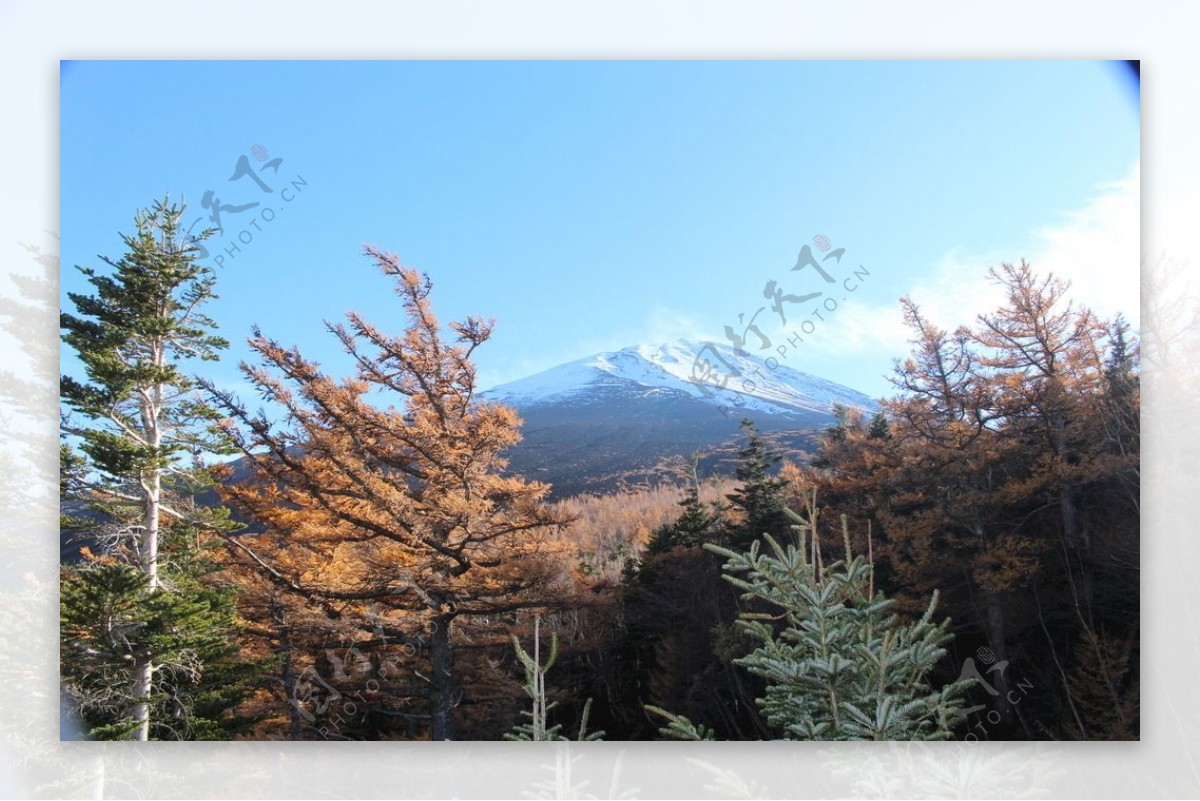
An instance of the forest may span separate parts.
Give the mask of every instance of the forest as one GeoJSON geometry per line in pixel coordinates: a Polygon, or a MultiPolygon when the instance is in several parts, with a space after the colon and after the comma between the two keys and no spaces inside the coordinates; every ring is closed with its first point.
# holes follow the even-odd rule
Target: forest
{"type": "Polygon", "coordinates": [[[812,453],[779,452],[745,420],[734,475],[701,479],[686,452],[655,482],[551,501],[549,486],[506,471],[505,452],[522,438],[516,410],[477,398],[475,358],[496,324],[480,316],[445,324],[434,314],[432,281],[388,252],[367,246],[365,256],[395,291],[400,330],[386,331],[353,311],[318,334],[336,339],[354,366],[348,375],[332,375],[301,351],[255,328],[247,341],[256,358],[239,366],[253,399],[214,384],[210,369],[229,346],[206,310],[217,294],[217,275],[196,258],[201,240],[182,231],[180,208],[164,200],[138,212],[121,256],[82,271],[91,290],[69,294],[61,315],[62,338],[83,372],[61,377],[61,682],[66,703],[91,738],[121,740],[774,740],[1127,740],[1139,738],[1140,365],[1137,336],[1123,319],[1103,320],[1070,298],[1070,286],[1022,261],[989,268],[1005,304],[951,331],[937,327],[909,297],[899,301],[911,339],[895,359],[894,392],[874,415],[839,406],[812,453]]]}

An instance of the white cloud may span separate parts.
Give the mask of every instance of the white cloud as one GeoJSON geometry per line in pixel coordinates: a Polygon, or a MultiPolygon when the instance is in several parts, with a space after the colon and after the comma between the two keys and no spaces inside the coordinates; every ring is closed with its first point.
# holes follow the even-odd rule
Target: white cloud
{"type": "MultiPolygon", "coordinates": [[[[1138,305],[1141,257],[1140,230],[1140,169],[1136,164],[1124,179],[1101,187],[1100,193],[1079,208],[1062,213],[1062,219],[1032,232],[1037,242],[1026,259],[1040,276],[1051,273],[1072,283],[1067,297],[1091,308],[1102,318],[1111,319],[1119,310],[1136,327],[1139,317],[1138,305]]],[[[1002,289],[986,277],[986,268],[1013,259],[1010,253],[976,252],[954,247],[907,293],[934,324],[949,329],[973,323],[978,315],[995,310],[1003,301],[1002,289]]],[[[883,352],[899,356],[898,347],[912,336],[902,321],[898,303],[865,303],[850,299],[839,308],[831,323],[817,330],[808,341],[822,356],[843,358],[866,357],[883,352]]]]}
{"type": "Polygon", "coordinates": [[[1081,304],[1089,306],[1102,318],[1112,318],[1120,311],[1135,327],[1139,318],[1139,295],[1141,256],[1140,217],[1140,168],[1136,165],[1127,177],[1104,187],[1104,192],[1079,210],[1067,213],[1065,222],[1048,226],[1037,232],[1042,242],[1030,260],[1038,274],[1049,272],[1072,283],[1069,296],[1081,304]]]}

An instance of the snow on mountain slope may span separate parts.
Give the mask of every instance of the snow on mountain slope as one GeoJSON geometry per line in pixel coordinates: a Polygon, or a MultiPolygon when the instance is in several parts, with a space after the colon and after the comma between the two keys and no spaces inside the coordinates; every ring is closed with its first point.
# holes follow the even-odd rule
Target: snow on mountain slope
{"type": "Polygon", "coordinates": [[[801,411],[829,412],[833,403],[873,410],[876,405],[868,395],[771,361],[771,365],[747,351],[738,352],[728,345],[691,340],[679,340],[656,346],[640,345],[590,356],[482,392],[483,398],[523,408],[568,402],[601,402],[615,393],[627,398],[680,392],[702,402],[774,414],[801,411]]]}

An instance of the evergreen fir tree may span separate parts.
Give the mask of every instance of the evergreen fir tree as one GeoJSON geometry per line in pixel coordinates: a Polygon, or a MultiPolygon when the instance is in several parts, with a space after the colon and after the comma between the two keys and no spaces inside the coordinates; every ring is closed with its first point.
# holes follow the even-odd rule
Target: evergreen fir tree
{"type": "Polygon", "coordinates": [[[718,505],[705,504],[700,498],[700,485],[697,466],[698,458],[694,456],[691,463],[691,480],[688,485],[685,496],[678,504],[685,510],[674,523],[658,528],[652,535],[646,549],[648,554],[658,554],[680,547],[697,547],[705,542],[714,540],[721,520],[721,511],[718,505]]]}
{"type": "Polygon", "coordinates": [[[876,440],[890,440],[892,436],[889,423],[886,416],[883,412],[878,412],[873,418],[868,433],[868,438],[876,440]]]}
{"type": "MultiPolygon", "coordinates": [[[[60,443],[59,455],[60,499],[79,498],[86,485],[87,471],[87,460],[65,443],[60,443]]],[[[74,538],[73,532],[87,529],[91,522],[77,513],[70,513],[62,510],[60,505],[60,541],[69,542],[74,538]]]]}
{"type": "Polygon", "coordinates": [[[1109,392],[1115,398],[1123,398],[1130,394],[1137,383],[1136,370],[1136,346],[1130,339],[1129,325],[1120,313],[1110,326],[1109,337],[1109,352],[1105,362],[1105,377],[1109,392]]]}
{"type": "Polygon", "coordinates": [[[739,488],[727,496],[734,507],[742,512],[743,523],[731,533],[731,547],[744,548],[763,534],[780,535],[786,533],[789,523],[784,511],[783,490],[785,483],[773,474],[782,457],[772,452],[759,434],[753,421],[746,417],[741,423],[741,428],[748,438],[747,446],[738,454],[739,463],[735,475],[740,484],[739,488]]]}
{"type": "Polygon", "coordinates": [[[1104,367],[1104,405],[1102,417],[1106,450],[1122,462],[1114,465],[1114,471],[1122,482],[1135,506],[1140,504],[1138,493],[1140,486],[1140,400],[1139,349],[1135,339],[1131,336],[1128,324],[1119,313],[1109,330],[1109,351],[1104,367]]]}
{"type": "Polygon", "coordinates": [[[213,724],[242,691],[229,673],[217,680],[236,660],[227,639],[233,632],[234,611],[227,592],[206,585],[207,562],[196,550],[205,530],[230,529],[227,509],[199,509],[192,499],[212,481],[200,464],[203,455],[229,451],[226,440],[211,429],[219,414],[196,397],[182,364],[189,359],[215,360],[228,343],[213,333],[216,325],[202,310],[214,296],[212,271],[196,262],[197,247],[179,227],[183,209],[164,200],[135,215],[136,234],[122,236],[127,252],[117,262],[104,258],[111,275],[81,267],[95,294],[68,293],[78,314],[62,312],[63,341],[77,353],[87,379],[62,376],[63,434],[79,443],[81,456],[65,445],[60,456],[62,497],[90,506],[89,518],[64,521],[88,542],[85,565],[64,566],[62,604],[62,671],[66,691],[99,737],[162,738],[217,736],[213,724]],[[169,530],[177,545],[166,548],[169,530]]]}
{"type": "Polygon", "coordinates": [[[769,611],[743,613],[738,623],[760,646],[736,662],[767,681],[767,692],[758,702],[767,720],[787,739],[872,740],[947,739],[964,717],[961,711],[969,681],[960,680],[938,689],[929,686],[928,675],[946,653],[949,621],[933,622],[937,599],[936,590],[926,612],[918,621],[904,622],[890,611],[891,602],[874,589],[873,566],[861,556],[853,556],[844,519],[845,559],[823,568],[812,560],[806,537],[817,537],[817,512],[814,498],[805,518],[787,510],[799,533],[798,543],[784,546],[768,534],[744,553],[711,545],[707,549],[726,557],[726,579],[741,591],[744,602],[769,611]]]}
{"type": "MultiPolygon", "coordinates": [[[[513,641],[516,654],[525,671],[525,682],[523,686],[532,703],[532,710],[521,712],[530,720],[514,727],[513,732],[505,734],[505,739],[517,741],[565,741],[570,739],[562,733],[562,724],[548,725],[549,713],[557,706],[557,702],[548,700],[546,676],[558,657],[558,638],[556,633],[552,633],[550,651],[545,661],[541,662],[540,618],[535,617],[534,636],[534,650],[532,654],[524,650],[514,634],[513,641]]],[[[577,741],[603,740],[604,731],[587,732],[587,727],[591,704],[590,697],[583,706],[577,741]]]]}
{"type": "Polygon", "coordinates": [[[702,724],[697,724],[683,716],[675,714],[656,706],[647,704],[643,709],[667,721],[667,725],[660,728],[659,733],[664,737],[671,739],[690,741],[711,741],[716,739],[713,730],[702,724]]]}
{"type": "Polygon", "coordinates": [[[139,704],[148,704],[149,739],[178,740],[224,740],[247,729],[255,720],[234,710],[251,695],[250,684],[262,670],[260,664],[240,658],[234,589],[206,581],[216,566],[207,553],[177,544],[196,533],[181,526],[165,538],[163,554],[172,556],[170,569],[162,571],[167,584],[150,593],[147,574],[138,567],[110,557],[90,557],[83,565],[64,568],[61,585],[61,660],[66,689],[94,739],[128,739],[137,733],[139,719],[135,713],[139,704]],[[154,665],[151,690],[147,698],[127,693],[129,665],[145,661],[154,665]]]}

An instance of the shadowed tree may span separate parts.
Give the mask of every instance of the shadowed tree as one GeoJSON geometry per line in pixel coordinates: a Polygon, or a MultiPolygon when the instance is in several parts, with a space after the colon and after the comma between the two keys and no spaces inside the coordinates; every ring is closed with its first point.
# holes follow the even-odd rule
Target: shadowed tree
{"type": "MultiPolygon", "coordinates": [[[[913,334],[911,355],[895,365],[894,385],[904,393],[883,403],[890,420],[886,437],[851,431],[837,447],[825,450],[841,467],[830,480],[832,488],[874,500],[870,516],[880,523],[882,554],[896,577],[903,600],[915,602],[939,588],[955,607],[977,609],[971,617],[978,621],[992,650],[1002,662],[1008,657],[1010,633],[1008,599],[1019,586],[1039,569],[1037,542],[1013,527],[1014,514],[1003,488],[1013,465],[1015,441],[998,431],[993,387],[982,367],[982,357],[971,331],[963,326],[951,332],[935,326],[907,296],[901,300],[905,320],[913,334]]],[[[1006,678],[998,675],[998,712],[1009,718],[1006,678]]]]}
{"type": "MultiPolygon", "coordinates": [[[[1053,642],[1077,638],[1076,658],[1090,648],[1089,658],[1109,680],[1107,695],[1112,713],[1123,719],[1125,702],[1116,677],[1129,671],[1112,661],[1122,650],[1106,648],[1099,608],[1115,630],[1137,631],[1137,577],[1124,570],[1113,570],[1113,557],[1136,555],[1138,468],[1138,405],[1134,352],[1119,319],[1112,328],[1067,298],[1069,284],[1051,275],[1039,277],[1027,263],[994,267],[988,275],[1006,290],[1006,304],[992,314],[979,316],[976,338],[988,355],[983,359],[1003,432],[1025,458],[1018,476],[1007,484],[1010,500],[1031,510],[1046,509],[1054,514],[1040,516],[1042,537],[1055,551],[1057,572],[1065,582],[1067,611],[1061,625],[1074,629],[1067,638],[1045,634],[1056,665],[1068,659],[1053,642]]],[[[1077,685],[1064,675],[1061,682],[1077,729],[1086,733],[1091,714],[1073,698],[1077,685]]],[[[1038,514],[1032,512],[1026,529],[1037,529],[1038,514]]],[[[1035,594],[1039,619],[1044,616],[1040,596],[1035,594]]]]}
{"type": "MultiPolygon", "coordinates": [[[[1005,304],[970,327],[947,331],[932,324],[909,298],[901,300],[906,322],[914,334],[911,356],[896,365],[895,384],[903,393],[885,403],[886,420],[878,425],[848,418],[824,434],[813,478],[838,508],[878,524],[884,579],[904,604],[937,586],[959,615],[960,634],[984,633],[998,665],[1021,664],[1026,675],[1037,670],[1063,690],[1056,714],[1058,732],[1090,737],[1088,717],[1096,714],[1098,732],[1129,732],[1137,726],[1126,713],[1138,683],[1126,643],[1136,640],[1137,613],[1138,409],[1137,348],[1120,322],[1106,327],[1088,310],[1067,302],[1067,285],[1051,276],[1040,278],[1024,262],[992,269],[989,276],[1006,290],[1005,304]],[[1089,649],[1094,674],[1071,664],[1089,649]],[[1087,688],[1088,708],[1076,702],[1079,688],[1087,688]],[[1102,700],[1116,724],[1095,712],[1102,700]]],[[[1012,716],[1003,668],[991,674],[997,692],[992,699],[1012,732],[1018,723],[1029,737],[1038,729],[1022,713],[1012,716]]]]}

